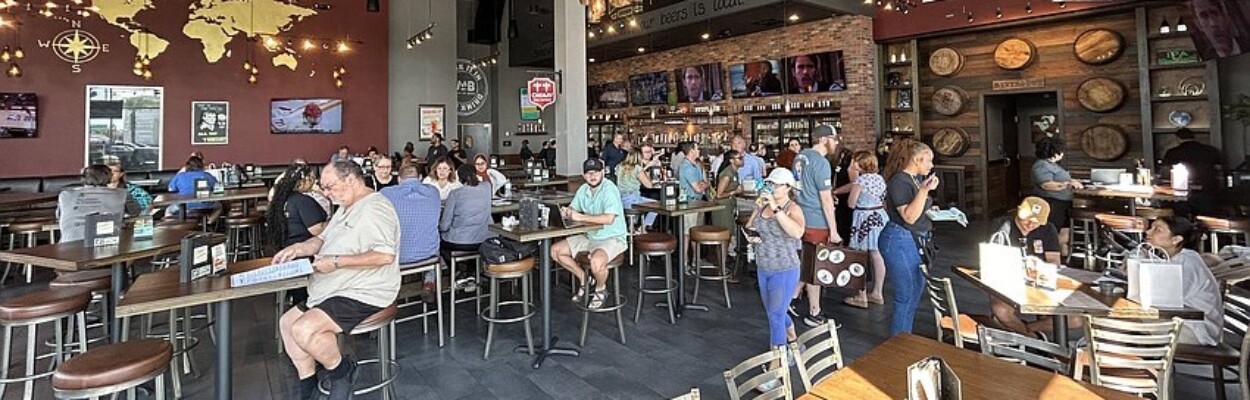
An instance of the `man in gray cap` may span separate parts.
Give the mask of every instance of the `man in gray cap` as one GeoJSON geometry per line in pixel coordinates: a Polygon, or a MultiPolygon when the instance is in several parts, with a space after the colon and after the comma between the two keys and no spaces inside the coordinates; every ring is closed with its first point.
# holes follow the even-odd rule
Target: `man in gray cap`
{"type": "MultiPolygon", "coordinates": [[[[586,273],[575,260],[576,254],[589,253],[590,272],[593,276],[595,287],[587,306],[592,309],[602,308],[607,298],[606,282],[608,274],[607,263],[627,250],[627,231],[620,192],[615,183],[604,178],[604,161],[592,157],[583,163],[583,177],[586,183],[579,188],[569,206],[560,208],[565,222],[601,224],[601,228],[587,233],[570,237],[553,245],[551,249],[551,257],[563,267],[571,272],[577,281],[579,288],[585,286],[581,283],[587,278],[586,273]]],[[[580,303],[587,294],[579,289],[572,301],[580,303]]]]}
{"type": "MultiPolygon", "coordinates": [[[[801,279],[793,297],[797,300],[804,291],[804,286],[808,298],[809,310],[803,321],[809,326],[815,327],[825,323],[825,319],[821,314],[820,295],[821,291],[814,278],[813,269],[817,245],[823,244],[828,245],[843,242],[836,230],[835,203],[833,192],[833,171],[825,156],[835,152],[840,140],[836,130],[831,125],[819,125],[811,132],[812,147],[801,151],[795,158],[793,169],[800,184],[800,190],[797,196],[797,202],[804,214],[806,227],[802,238],[801,279]]],[[[797,306],[791,303],[791,313],[798,317],[797,306]]]]}

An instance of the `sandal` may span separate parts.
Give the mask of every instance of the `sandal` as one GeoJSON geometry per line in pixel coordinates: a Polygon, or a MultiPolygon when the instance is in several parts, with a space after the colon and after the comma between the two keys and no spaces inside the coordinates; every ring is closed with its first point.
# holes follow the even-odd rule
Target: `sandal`
{"type": "Polygon", "coordinates": [[[844,298],[844,303],[857,308],[866,309],[868,308],[868,302],[865,298],[861,298],[857,296],[852,296],[844,298]]]}
{"type": "Polygon", "coordinates": [[[592,310],[597,310],[603,307],[606,300],[607,293],[606,289],[601,291],[597,291],[591,295],[591,299],[587,307],[592,310]]]}
{"type": "Polygon", "coordinates": [[[873,304],[884,305],[884,300],[883,296],[868,296],[868,302],[873,304]]]}
{"type": "Polygon", "coordinates": [[[584,290],[579,288],[576,294],[572,297],[572,301],[575,303],[581,303],[583,299],[585,296],[585,292],[584,290]]]}

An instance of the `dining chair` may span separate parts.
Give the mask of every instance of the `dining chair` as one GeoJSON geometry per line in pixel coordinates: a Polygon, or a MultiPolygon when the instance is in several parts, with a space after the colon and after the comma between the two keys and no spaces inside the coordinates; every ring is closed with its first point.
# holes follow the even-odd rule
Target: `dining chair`
{"type": "Polygon", "coordinates": [[[1145,239],[1145,233],[1149,228],[1149,222],[1146,218],[1105,213],[1096,214],[1098,248],[1094,256],[1096,270],[1101,271],[1108,269],[1122,269],[1124,260],[1127,254],[1131,250],[1132,242],[1140,243],[1145,239]]]}
{"type": "Polygon", "coordinates": [[[801,381],[806,391],[811,391],[814,384],[838,369],[842,368],[844,364],[840,343],[835,323],[830,320],[824,324],[808,330],[798,336],[797,340],[789,345],[790,351],[797,363],[801,381]],[[819,374],[821,378],[816,378],[819,374]]]}
{"type": "Polygon", "coordinates": [[[1067,376],[1071,368],[1072,351],[1062,346],[1039,339],[1012,332],[983,326],[977,328],[981,353],[1005,360],[1044,369],[1067,376]]]}
{"type": "Polygon", "coordinates": [[[1086,316],[1085,335],[1087,339],[1086,349],[1078,351],[1073,367],[1075,379],[1081,380],[1085,365],[1090,369],[1090,380],[1093,384],[1140,396],[1149,394],[1160,400],[1169,400],[1171,396],[1171,377],[1182,319],[1175,319],[1143,322],[1086,316]]]}
{"type": "Polygon", "coordinates": [[[950,279],[935,276],[929,273],[927,268],[924,268],[926,291],[933,308],[936,330],[936,339],[940,342],[944,342],[944,332],[949,329],[953,334],[953,343],[960,348],[964,348],[965,344],[978,344],[977,327],[984,324],[992,324],[992,316],[962,314],[959,311],[950,279]]]}
{"type": "Polygon", "coordinates": [[[733,400],[747,399],[760,400],[769,400],[778,399],[793,400],[793,394],[789,371],[784,347],[778,347],[766,352],[752,357],[740,363],[728,370],[724,371],[724,377],[729,394],[729,398],[733,400]],[[775,380],[780,380],[780,384],[775,387],[751,397],[746,396],[754,392],[759,392],[759,385],[775,380]],[[769,370],[765,369],[774,361],[778,362],[782,367],[769,370]],[[746,378],[741,383],[737,381],[746,378]]]}
{"type": "Polygon", "coordinates": [[[1224,311],[1223,336],[1229,338],[1236,338],[1236,342],[1223,341],[1215,346],[1179,344],[1175,356],[1175,363],[1199,365],[1210,365],[1212,369],[1211,379],[1214,385],[1216,400],[1223,400],[1227,399],[1226,388],[1225,371],[1230,370],[1236,373],[1243,398],[1250,398],[1250,384],[1246,379],[1247,365],[1250,360],[1250,338],[1246,333],[1250,323],[1250,292],[1237,288],[1232,288],[1224,293],[1224,311]]]}

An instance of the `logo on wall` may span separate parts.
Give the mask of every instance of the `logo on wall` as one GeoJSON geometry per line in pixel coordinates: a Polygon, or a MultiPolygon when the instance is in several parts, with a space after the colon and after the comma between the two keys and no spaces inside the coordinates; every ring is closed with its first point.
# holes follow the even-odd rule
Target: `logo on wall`
{"type": "Polygon", "coordinates": [[[109,51],[108,44],[103,43],[94,35],[84,30],[74,28],[58,33],[51,41],[38,41],[40,47],[50,48],[57,57],[66,62],[71,64],[71,71],[75,73],[81,72],[81,65],[91,61],[101,54],[109,51]]]}
{"type": "Polygon", "coordinates": [[[458,99],[457,114],[462,117],[472,115],[481,110],[488,100],[489,92],[489,84],[483,71],[471,61],[466,59],[457,59],[457,94],[458,99]]]}
{"type": "Polygon", "coordinates": [[[535,77],[528,81],[527,89],[531,102],[541,110],[555,103],[557,96],[556,90],[558,85],[551,79],[544,77],[535,77]]]}

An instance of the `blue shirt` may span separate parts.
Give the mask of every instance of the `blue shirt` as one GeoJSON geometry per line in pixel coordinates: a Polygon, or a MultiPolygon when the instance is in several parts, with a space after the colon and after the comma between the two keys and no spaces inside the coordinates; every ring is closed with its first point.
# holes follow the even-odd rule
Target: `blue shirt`
{"type": "Polygon", "coordinates": [[[424,260],[437,255],[439,251],[439,239],[438,224],[440,208],[440,198],[438,190],[433,186],[424,184],[414,178],[404,180],[395,186],[383,188],[379,193],[388,199],[394,206],[401,232],[398,249],[399,264],[406,264],[424,260]]]}
{"type": "MultiPolygon", "coordinates": [[[[199,179],[204,179],[208,181],[209,189],[215,187],[217,183],[215,176],[204,171],[200,170],[198,171],[183,171],[176,174],[169,182],[168,190],[185,196],[194,196],[196,192],[195,180],[199,179]]],[[[188,203],[184,206],[189,209],[205,209],[214,207],[213,203],[197,202],[195,203],[188,203]]]]}
{"type": "Polygon", "coordinates": [[[597,189],[592,190],[588,184],[584,184],[579,188],[569,207],[583,214],[591,216],[610,214],[615,216],[612,223],[606,225],[599,229],[587,233],[587,237],[592,240],[624,239],[627,234],[623,205],[618,187],[611,180],[604,179],[597,189]]]}
{"type": "Polygon", "coordinates": [[[625,159],[627,155],[625,151],[619,148],[613,143],[608,143],[601,152],[601,156],[606,166],[613,169],[625,159]]]}
{"type": "Polygon", "coordinates": [[[826,221],[821,203],[820,192],[832,190],[832,169],[827,159],[818,152],[812,149],[804,149],[796,156],[794,164],[794,171],[797,177],[801,188],[796,199],[804,215],[806,227],[813,228],[828,228],[828,221],[826,221]]]}
{"type": "Polygon", "coordinates": [[[765,177],[764,172],[764,167],[765,163],[763,159],[753,154],[744,154],[743,161],[744,162],[743,167],[738,170],[739,182],[744,183],[749,180],[755,180],[757,185],[762,182],[765,177]]]}
{"type": "Polygon", "coordinates": [[[696,191],[694,188],[695,183],[706,181],[702,169],[697,165],[687,159],[682,159],[678,172],[680,189],[686,193],[689,199],[693,199],[702,198],[703,192],[696,191]]]}

